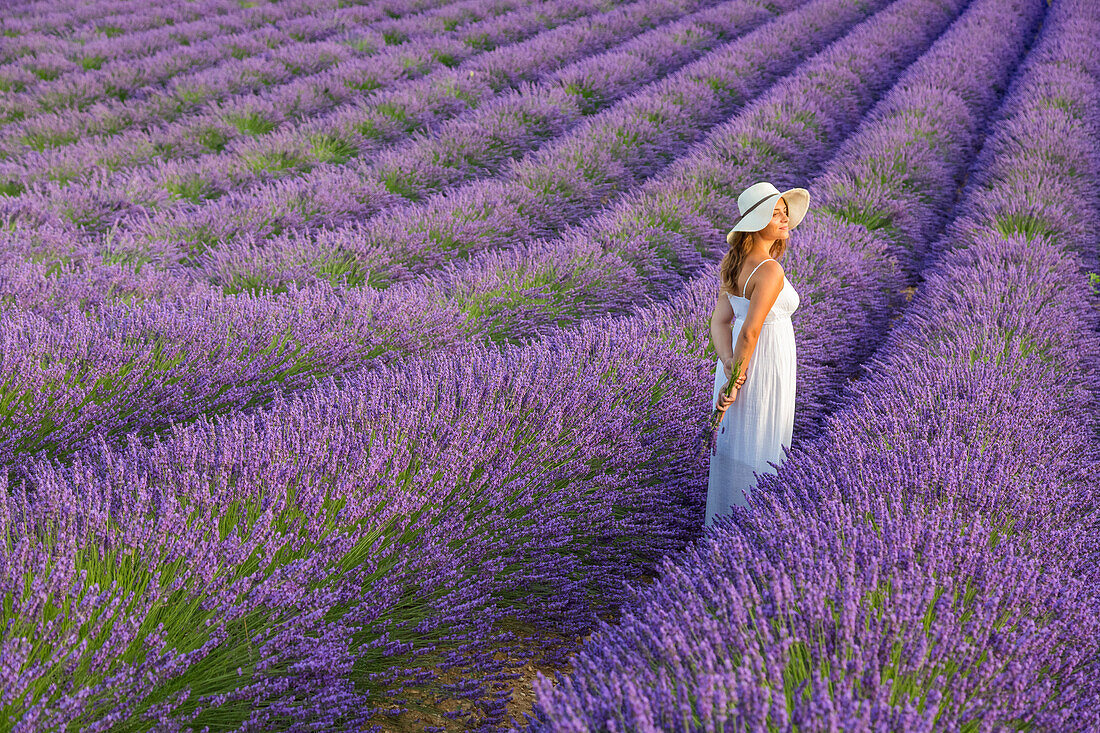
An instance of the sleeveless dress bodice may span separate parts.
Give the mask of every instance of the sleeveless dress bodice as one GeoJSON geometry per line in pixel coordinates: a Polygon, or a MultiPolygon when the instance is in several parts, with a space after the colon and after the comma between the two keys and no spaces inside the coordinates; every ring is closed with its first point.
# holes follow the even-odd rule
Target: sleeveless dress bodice
{"type": "MultiPolygon", "coordinates": [[[[756,485],[756,473],[776,472],[776,467],[786,459],[782,446],[790,447],[793,431],[796,367],[796,350],[791,316],[800,304],[799,295],[785,275],[783,286],[774,304],[764,319],[755,348],[749,360],[744,384],[722,420],[710,460],[705,525],[710,526],[716,516],[729,513],[731,505],[746,505],[748,492],[756,485]]],[[[735,346],[748,311],[749,298],[727,294],[735,315],[732,325],[732,342],[735,346]]],[[[715,409],[720,392],[726,381],[721,359],[716,358],[711,409],[715,409]]]]}
{"type": "MultiPolygon", "coordinates": [[[[772,307],[765,317],[763,323],[767,325],[773,324],[783,319],[789,320],[800,303],[800,297],[788,279],[784,276],[784,284],[772,307]]],[[[726,293],[735,314],[735,323],[740,322],[747,316],[750,299],[726,293]]]]}

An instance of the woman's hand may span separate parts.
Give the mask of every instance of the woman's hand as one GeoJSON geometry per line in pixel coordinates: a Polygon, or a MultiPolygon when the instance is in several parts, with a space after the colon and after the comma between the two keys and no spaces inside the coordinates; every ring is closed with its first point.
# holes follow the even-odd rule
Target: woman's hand
{"type": "Polygon", "coordinates": [[[729,398],[722,392],[720,392],[716,406],[716,410],[723,413],[735,401],[739,391],[739,387],[736,383],[731,390],[729,398]]]}
{"type": "MultiPolygon", "coordinates": [[[[731,378],[733,371],[733,359],[731,358],[723,360],[724,376],[727,381],[731,378]]],[[[743,368],[734,386],[735,388],[740,388],[744,384],[746,376],[745,370],[743,368]]]]}
{"type": "MultiPolygon", "coordinates": [[[[743,370],[733,384],[729,398],[722,392],[720,392],[716,406],[716,410],[723,411],[726,409],[735,401],[740,388],[744,384],[746,375],[743,370]]],[[[731,378],[733,371],[733,358],[723,360],[724,375],[727,381],[731,378]]]]}

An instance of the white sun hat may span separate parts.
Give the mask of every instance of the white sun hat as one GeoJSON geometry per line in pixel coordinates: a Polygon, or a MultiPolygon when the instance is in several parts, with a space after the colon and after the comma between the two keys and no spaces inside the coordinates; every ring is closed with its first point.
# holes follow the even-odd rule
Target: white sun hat
{"type": "Polygon", "coordinates": [[[784,198],[788,207],[789,229],[793,230],[802,219],[807,211],[809,202],[809,192],[804,188],[794,188],[781,192],[769,182],[758,182],[744,190],[738,197],[737,202],[740,215],[727,235],[727,242],[731,239],[734,232],[741,231],[755,232],[765,228],[770,221],[776,204],[780,197],[784,198]]]}

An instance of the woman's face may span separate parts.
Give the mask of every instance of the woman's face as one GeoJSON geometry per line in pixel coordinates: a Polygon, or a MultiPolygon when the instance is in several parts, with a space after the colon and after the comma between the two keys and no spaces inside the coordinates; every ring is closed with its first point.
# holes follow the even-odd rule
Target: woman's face
{"type": "Polygon", "coordinates": [[[757,232],[757,236],[767,242],[773,241],[777,239],[787,239],[789,236],[789,221],[787,204],[781,196],[777,201],[773,210],[772,217],[767,226],[757,232]]]}

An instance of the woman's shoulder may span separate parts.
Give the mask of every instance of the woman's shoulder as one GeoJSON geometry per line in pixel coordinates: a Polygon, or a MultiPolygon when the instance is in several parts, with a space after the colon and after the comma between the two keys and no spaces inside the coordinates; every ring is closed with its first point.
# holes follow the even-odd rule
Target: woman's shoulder
{"type": "Polygon", "coordinates": [[[751,299],[751,293],[756,291],[757,287],[763,282],[782,289],[785,278],[785,272],[781,264],[773,258],[769,258],[760,261],[751,267],[746,286],[751,292],[746,294],[751,299]]]}
{"type": "Polygon", "coordinates": [[[755,263],[750,266],[750,273],[756,273],[749,276],[755,279],[761,277],[771,280],[781,280],[785,275],[785,271],[781,264],[773,258],[766,258],[755,263]]]}
{"type": "Polygon", "coordinates": [[[760,262],[761,270],[769,269],[774,272],[781,274],[785,273],[783,266],[777,259],[769,257],[760,262]]]}

